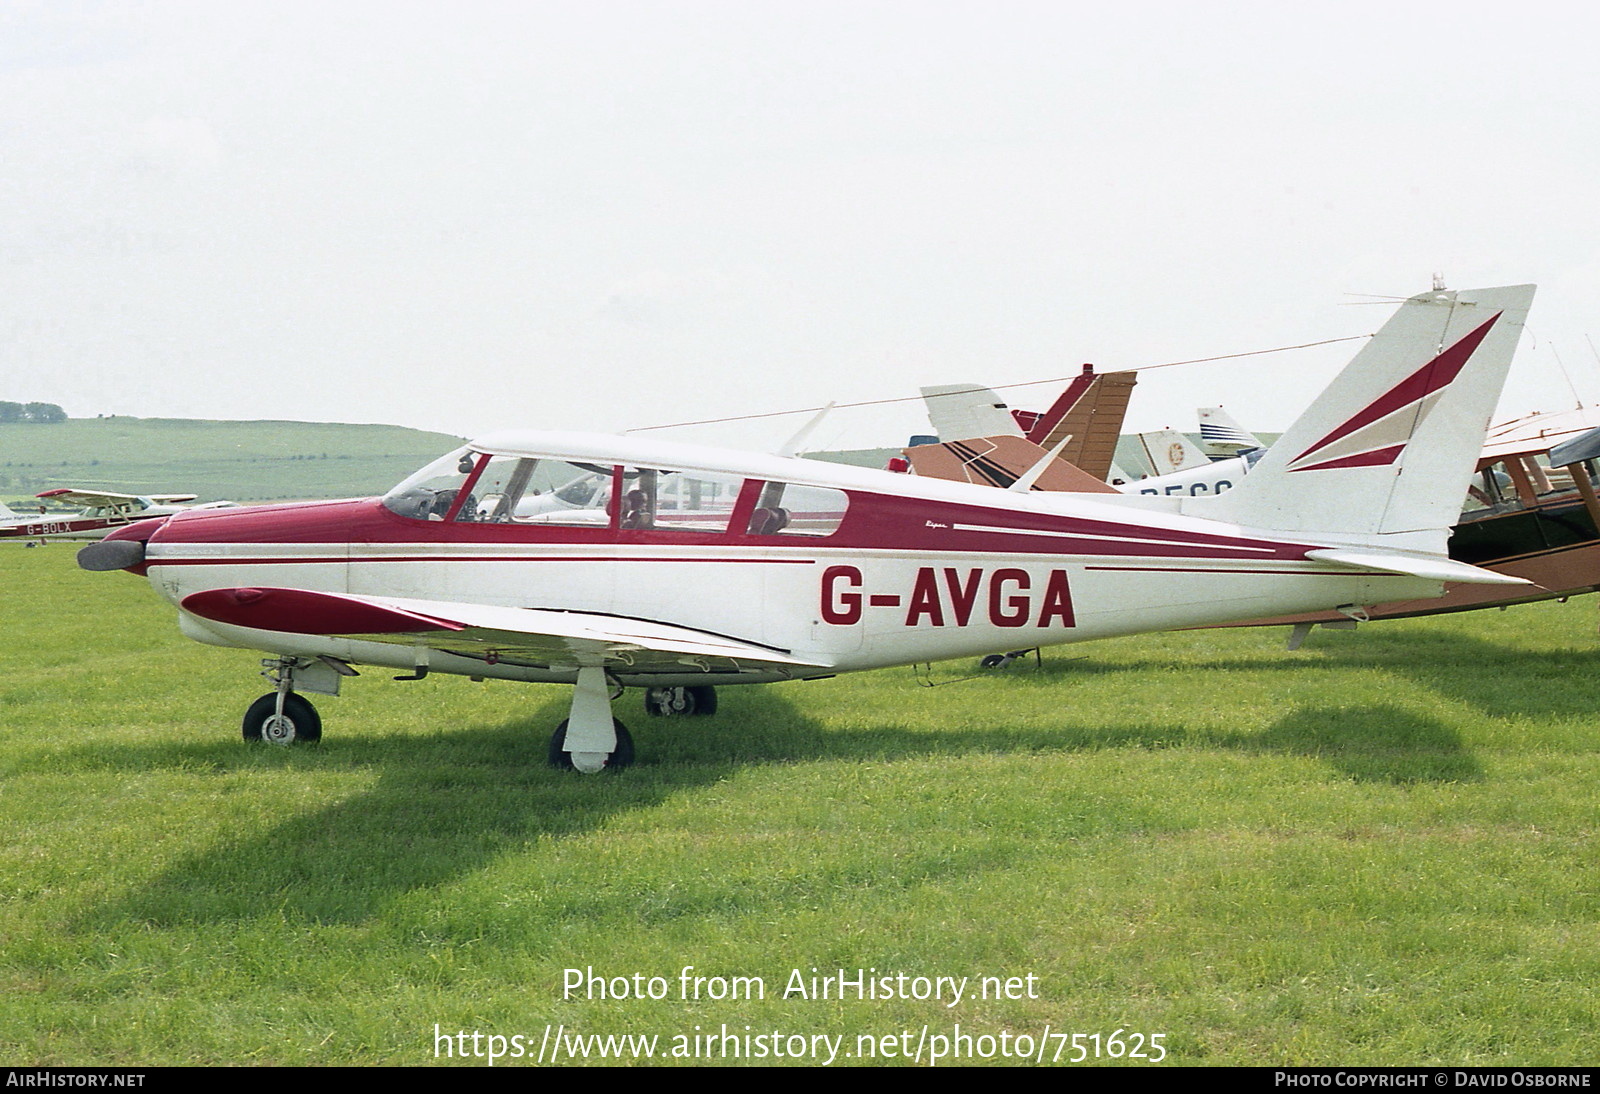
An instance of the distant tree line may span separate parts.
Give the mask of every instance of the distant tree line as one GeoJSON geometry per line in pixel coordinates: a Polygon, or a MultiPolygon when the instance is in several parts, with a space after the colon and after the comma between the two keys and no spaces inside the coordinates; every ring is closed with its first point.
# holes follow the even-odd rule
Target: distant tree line
{"type": "Polygon", "coordinates": [[[47,424],[63,422],[67,420],[67,414],[59,405],[40,402],[20,403],[0,400],[0,424],[26,423],[47,424]]]}

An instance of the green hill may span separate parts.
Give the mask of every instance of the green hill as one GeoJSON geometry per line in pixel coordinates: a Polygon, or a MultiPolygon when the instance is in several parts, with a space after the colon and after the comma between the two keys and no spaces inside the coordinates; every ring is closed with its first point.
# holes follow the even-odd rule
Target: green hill
{"type": "Polygon", "coordinates": [[[97,488],[129,493],[190,492],[205,500],[259,501],[371,495],[381,493],[431,459],[462,443],[459,437],[396,426],[278,421],[236,421],[149,419],[117,416],[49,424],[11,424],[0,426],[0,499],[22,499],[47,489],[65,486],[97,488]]]}

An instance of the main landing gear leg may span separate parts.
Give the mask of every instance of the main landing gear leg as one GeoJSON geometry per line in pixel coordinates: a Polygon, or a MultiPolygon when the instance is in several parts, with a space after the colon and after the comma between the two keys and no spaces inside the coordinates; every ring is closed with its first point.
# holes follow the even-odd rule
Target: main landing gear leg
{"type": "Polygon", "coordinates": [[[654,717],[715,714],[717,707],[717,696],[714,686],[704,685],[684,687],[655,687],[646,689],[644,706],[647,714],[654,717]]]}
{"type": "Polygon", "coordinates": [[[627,766],[633,762],[633,742],[626,728],[611,716],[610,685],[602,666],[587,666],[579,668],[569,718],[558,725],[550,745],[549,756],[552,766],[575,769],[589,775],[607,768],[618,769],[627,766]]]}

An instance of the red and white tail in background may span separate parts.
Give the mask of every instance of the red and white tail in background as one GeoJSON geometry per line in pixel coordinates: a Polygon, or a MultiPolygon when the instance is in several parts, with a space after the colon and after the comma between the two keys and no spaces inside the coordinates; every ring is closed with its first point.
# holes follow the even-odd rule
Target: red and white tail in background
{"type": "Polygon", "coordinates": [[[1409,299],[1236,488],[1217,496],[1185,499],[1183,512],[1255,528],[1294,533],[1314,533],[1347,542],[1358,536],[1366,545],[1443,555],[1449,528],[1455,523],[1536,288],[1531,284],[1476,290],[1430,292],[1409,299]]]}

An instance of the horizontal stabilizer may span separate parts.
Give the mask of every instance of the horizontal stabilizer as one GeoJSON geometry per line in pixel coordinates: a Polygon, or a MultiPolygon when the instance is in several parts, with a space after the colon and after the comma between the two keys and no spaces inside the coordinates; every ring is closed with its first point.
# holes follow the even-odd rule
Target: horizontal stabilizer
{"type": "Polygon", "coordinates": [[[1413,576],[1426,579],[1471,584],[1498,585],[1527,585],[1534,584],[1526,579],[1500,573],[1444,557],[1400,555],[1380,552],[1346,549],[1319,549],[1307,552],[1307,559],[1382,572],[1413,576]]]}
{"type": "Polygon", "coordinates": [[[1115,493],[1113,488],[1024,438],[1004,435],[910,447],[902,452],[917,475],[1007,489],[1031,474],[1026,488],[1045,491],[1115,493]]]}

